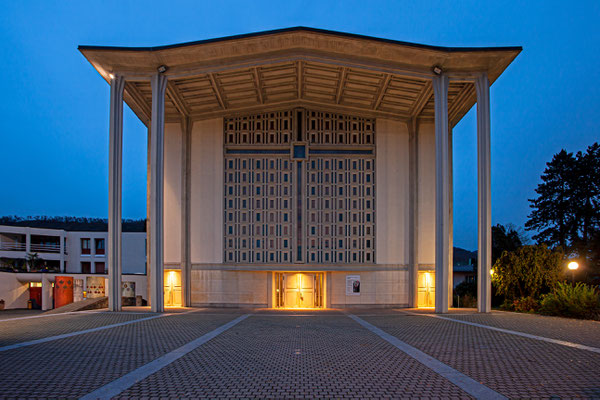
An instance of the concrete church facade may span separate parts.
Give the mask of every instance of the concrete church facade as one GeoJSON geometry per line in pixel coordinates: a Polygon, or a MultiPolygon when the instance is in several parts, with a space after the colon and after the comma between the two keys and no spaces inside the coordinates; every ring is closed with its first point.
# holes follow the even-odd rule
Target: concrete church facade
{"type": "Polygon", "coordinates": [[[489,87],[521,51],[518,47],[490,48],[447,48],[419,45],[307,28],[292,28],[177,45],[149,48],[80,46],[80,51],[111,86],[110,123],[109,226],[108,250],[110,309],[120,310],[121,230],[122,109],[124,100],[148,127],[149,298],[153,310],[162,311],[165,305],[321,308],[357,306],[434,307],[439,312],[447,312],[452,294],[452,128],[477,101],[478,175],[479,311],[490,311],[490,146],[489,87]]]}

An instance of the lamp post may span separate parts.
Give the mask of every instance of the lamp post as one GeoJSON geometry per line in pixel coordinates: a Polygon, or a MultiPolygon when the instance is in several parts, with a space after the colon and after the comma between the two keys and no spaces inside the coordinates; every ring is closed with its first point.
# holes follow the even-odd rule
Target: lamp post
{"type": "Polygon", "coordinates": [[[572,271],[572,282],[574,285],[574,277],[575,271],[579,268],[579,264],[575,261],[571,261],[568,265],[568,269],[572,271]]]}

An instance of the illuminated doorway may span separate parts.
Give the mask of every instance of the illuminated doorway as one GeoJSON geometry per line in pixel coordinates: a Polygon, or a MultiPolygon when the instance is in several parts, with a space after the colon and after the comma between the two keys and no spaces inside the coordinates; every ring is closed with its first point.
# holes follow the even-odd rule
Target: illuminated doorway
{"type": "Polygon", "coordinates": [[[435,305],[435,273],[428,271],[420,271],[418,274],[418,307],[429,308],[433,308],[435,305]]]}
{"type": "Polygon", "coordinates": [[[275,307],[280,308],[324,308],[323,290],[324,286],[324,273],[275,273],[275,307]]]}
{"type": "Polygon", "coordinates": [[[181,270],[165,270],[164,275],[164,305],[168,307],[181,307],[182,305],[181,270]]]}

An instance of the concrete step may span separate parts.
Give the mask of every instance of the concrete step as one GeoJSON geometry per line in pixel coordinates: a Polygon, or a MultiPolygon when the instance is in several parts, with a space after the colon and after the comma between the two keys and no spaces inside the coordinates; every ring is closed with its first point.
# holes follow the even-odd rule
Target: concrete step
{"type": "Polygon", "coordinates": [[[70,312],[88,310],[104,308],[108,307],[108,297],[99,297],[97,298],[92,298],[83,300],[78,302],[74,302],[61,307],[50,310],[45,312],[44,314],[56,314],[70,312]]]}

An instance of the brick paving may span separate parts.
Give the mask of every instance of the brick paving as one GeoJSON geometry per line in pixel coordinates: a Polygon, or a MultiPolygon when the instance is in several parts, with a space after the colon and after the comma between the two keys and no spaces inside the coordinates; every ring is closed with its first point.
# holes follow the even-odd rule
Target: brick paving
{"type": "Polygon", "coordinates": [[[223,396],[234,398],[431,398],[468,398],[467,394],[449,382],[343,315],[296,317],[283,312],[277,319],[259,315],[251,317],[208,343],[122,393],[122,398],[166,397],[189,398],[217,398],[223,396]]]}
{"type": "MultiPolygon", "coordinates": [[[[181,309],[168,311],[177,314],[11,350],[0,352],[0,398],[78,398],[249,312],[253,315],[121,393],[121,398],[167,397],[175,398],[467,398],[467,393],[338,311],[290,311],[223,309],[197,309],[190,314],[181,309]]],[[[397,338],[510,398],[600,398],[600,354],[426,316],[410,315],[388,309],[348,310],[397,338]]],[[[87,313],[0,322],[0,346],[68,332],[73,332],[151,316],[147,308],[139,308],[137,313],[87,313]]],[[[496,312],[487,315],[454,312],[449,317],[598,347],[600,323],[496,312]]]]}
{"type": "Polygon", "coordinates": [[[154,314],[107,313],[91,313],[56,315],[56,316],[25,319],[11,321],[7,320],[0,322],[0,347],[6,346],[12,344],[78,331],[95,328],[147,317],[154,314]]]}
{"type": "MultiPolygon", "coordinates": [[[[402,315],[366,316],[362,318],[388,333],[428,354],[494,390],[510,398],[600,398],[600,354],[485,329],[430,317],[401,314],[402,315]]],[[[506,314],[517,321],[520,316],[513,314],[506,314]]],[[[561,320],[568,325],[572,320],[561,320]]],[[[600,335],[600,326],[596,334],[600,335]]]]}
{"type": "MultiPolygon", "coordinates": [[[[159,318],[128,325],[8,351],[0,352],[0,374],[3,378],[0,384],[0,395],[5,398],[35,397],[46,398],[77,398],[94,390],[186,343],[214,329],[235,318],[235,314],[205,314],[200,317],[192,313],[159,318]]],[[[44,320],[51,320],[56,317],[36,319],[40,325],[37,329],[44,329],[44,320]]]]}
{"type": "Polygon", "coordinates": [[[448,315],[448,317],[456,319],[505,329],[518,331],[540,336],[577,343],[589,346],[600,348],[600,321],[568,319],[555,317],[550,317],[534,314],[499,312],[494,312],[490,314],[448,315]]]}

